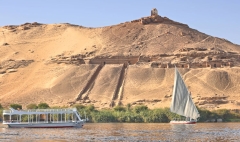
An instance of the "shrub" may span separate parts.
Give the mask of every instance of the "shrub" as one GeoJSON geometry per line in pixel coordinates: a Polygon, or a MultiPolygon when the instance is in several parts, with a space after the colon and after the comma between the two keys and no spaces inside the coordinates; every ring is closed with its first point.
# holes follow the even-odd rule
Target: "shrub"
{"type": "Polygon", "coordinates": [[[75,104],[74,107],[76,107],[78,111],[80,111],[86,108],[86,106],[79,104],[75,104]]]}
{"type": "Polygon", "coordinates": [[[117,121],[112,112],[110,111],[112,110],[102,110],[96,113],[95,114],[92,119],[93,119],[93,122],[117,122],[117,121]]]}
{"type": "Polygon", "coordinates": [[[14,109],[22,109],[22,105],[18,104],[11,104],[10,107],[14,109]]]}
{"type": "Polygon", "coordinates": [[[231,115],[232,115],[229,110],[225,109],[221,109],[213,111],[218,115],[218,117],[222,118],[225,122],[226,121],[232,117],[231,115]]]}
{"type": "Polygon", "coordinates": [[[127,109],[129,112],[131,108],[131,104],[129,102],[127,105],[127,109]]]}
{"type": "Polygon", "coordinates": [[[40,103],[39,105],[38,103],[38,108],[41,109],[43,109],[50,108],[48,104],[46,103],[40,103]]]}
{"type": "Polygon", "coordinates": [[[88,105],[87,107],[86,105],[86,110],[90,111],[94,111],[95,109],[94,105],[88,105]]]}
{"type": "Polygon", "coordinates": [[[126,111],[126,108],[122,106],[116,106],[115,108],[114,106],[114,111],[126,111]]]}
{"type": "Polygon", "coordinates": [[[0,103],[0,109],[3,109],[2,105],[0,103]]]}
{"type": "Polygon", "coordinates": [[[210,119],[210,115],[212,114],[209,110],[203,109],[199,109],[198,107],[198,110],[200,114],[200,116],[199,121],[203,122],[209,119],[210,119]]]}
{"type": "Polygon", "coordinates": [[[165,110],[161,109],[153,109],[155,110],[151,110],[148,115],[147,118],[148,118],[147,121],[144,122],[169,122],[169,120],[167,116],[166,115],[165,110]]]}
{"type": "Polygon", "coordinates": [[[140,112],[148,110],[148,107],[143,105],[139,105],[134,107],[134,112],[136,113],[140,113],[140,112]]]}
{"type": "Polygon", "coordinates": [[[29,109],[37,109],[39,107],[35,104],[30,104],[26,106],[28,110],[29,109]]]}

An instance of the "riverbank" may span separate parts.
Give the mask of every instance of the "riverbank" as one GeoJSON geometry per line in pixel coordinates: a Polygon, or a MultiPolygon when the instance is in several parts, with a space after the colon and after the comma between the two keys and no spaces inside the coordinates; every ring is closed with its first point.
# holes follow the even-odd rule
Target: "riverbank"
{"type": "MultiPolygon", "coordinates": [[[[133,106],[129,105],[125,106],[117,106],[113,108],[101,109],[97,109],[92,105],[85,106],[80,104],[75,105],[70,107],[76,107],[79,112],[80,112],[82,118],[84,119],[86,113],[86,116],[91,123],[117,123],[115,122],[124,123],[167,123],[171,121],[173,119],[183,119],[185,118],[181,116],[171,112],[169,108],[162,108],[150,109],[146,106],[142,105],[137,105],[133,106]]],[[[199,114],[200,112],[200,117],[197,122],[240,122],[240,113],[238,112],[233,111],[225,109],[221,109],[212,111],[207,110],[198,108],[199,114]]],[[[37,105],[35,104],[30,104],[27,109],[36,109],[40,108],[41,109],[50,108],[48,104],[44,103],[41,103],[37,105]]],[[[16,109],[18,108],[22,108],[22,106],[17,104],[13,104],[9,107],[12,107],[16,109]]],[[[53,108],[68,108],[66,107],[50,107],[53,108]]],[[[51,119],[53,119],[57,121],[57,117],[53,118],[51,119]]],[[[22,118],[22,120],[27,120],[27,118],[22,118]]],[[[0,115],[0,120],[2,116],[2,113],[0,115]]],[[[2,112],[2,108],[0,111],[1,112],[2,112]]]]}

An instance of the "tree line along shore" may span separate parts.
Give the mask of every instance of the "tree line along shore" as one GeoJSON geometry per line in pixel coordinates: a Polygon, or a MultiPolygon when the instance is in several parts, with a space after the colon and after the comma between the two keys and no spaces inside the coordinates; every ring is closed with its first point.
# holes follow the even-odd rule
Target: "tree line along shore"
{"type": "MultiPolygon", "coordinates": [[[[176,119],[185,119],[181,116],[171,112],[169,108],[160,108],[150,109],[146,106],[144,105],[140,105],[132,106],[129,104],[125,106],[117,106],[113,108],[103,109],[98,110],[93,106],[95,105],[89,105],[85,106],[80,104],[76,104],[71,107],[76,107],[77,109],[80,113],[82,118],[85,118],[84,113],[87,117],[89,121],[87,122],[98,123],[118,122],[127,123],[167,123],[171,121],[169,120],[176,119]]],[[[216,122],[221,119],[221,122],[240,122],[240,114],[226,109],[213,110],[213,111],[198,108],[200,115],[199,122],[216,122]]],[[[51,107],[46,103],[40,103],[38,104],[31,104],[27,105],[27,109],[43,109],[52,108],[52,109],[69,108],[64,106],[62,107],[51,107]]],[[[15,109],[22,109],[22,105],[18,104],[12,104],[9,106],[15,109]]],[[[4,109],[1,104],[0,105],[0,119],[2,122],[3,112],[4,109]]],[[[58,119],[56,118],[58,117],[54,118],[52,119],[58,119]]],[[[25,121],[24,119],[21,121],[25,121]]]]}

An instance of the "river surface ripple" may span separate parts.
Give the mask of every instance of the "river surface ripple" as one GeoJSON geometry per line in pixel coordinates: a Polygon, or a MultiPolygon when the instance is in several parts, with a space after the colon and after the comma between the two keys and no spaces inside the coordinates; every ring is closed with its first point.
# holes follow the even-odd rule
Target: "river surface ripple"
{"type": "Polygon", "coordinates": [[[9,142],[7,141],[22,142],[31,142],[35,141],[40,142],[61,142],[84,141],[155,141],[172,142],[176,142],[180,141],[183,142],[204,141],[215,142],[236,141],[236,142],[240,141],[240,123],[200,123],[188,125],[180,124],[175,125],[166,123],[86,123],[83,128],[47,128],[48,129],[42,128],[0,128],[0,141],[9,142]]]}

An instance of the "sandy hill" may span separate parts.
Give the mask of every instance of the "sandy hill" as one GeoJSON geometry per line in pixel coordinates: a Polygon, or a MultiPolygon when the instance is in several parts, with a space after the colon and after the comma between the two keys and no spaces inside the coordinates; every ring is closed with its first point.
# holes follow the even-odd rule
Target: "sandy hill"
{"type": "Polygon", "coordinates": [[[170,105],[173,84],[174,72],[173,64],[178,67],[189,89],[192,93],[194,102],[200,107],[211,109],[219,109],[223,108],[236,109],[240,109],[240,92],[239,85],[240,79],[239,56],[240,46],[223,39],[211,36],[190,28],[185,24],[179,23],[158,15],[151,16],[111,26],[98,28],[91,28],[68,24],[53,24],[27,23],[20,25],[11,25],[0,27],[1,34],[0,39],[0,102],[3,106],[7,106],[12,103],[17,103],[25,106],[31,103],[45,102],[53,106],[71,105],[77,103],[86,105],[93,104],[99,108],[112,107],[118,105],[125,105],[129,103],[133,105],[139,104],[143,104],[147,105],[151,108],[160,107],[169,107],[170,105]]]}

